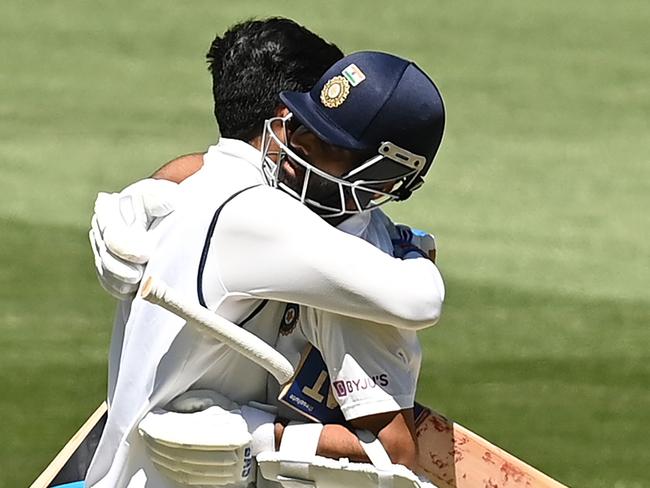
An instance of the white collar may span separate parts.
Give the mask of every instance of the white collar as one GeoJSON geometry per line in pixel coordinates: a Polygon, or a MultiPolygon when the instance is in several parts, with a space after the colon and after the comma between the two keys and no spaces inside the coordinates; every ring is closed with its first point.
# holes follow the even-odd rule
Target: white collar
{"type": "Polygon", "coordinates": [[[216,145],[210,147],[223,153],[242,159],[255,166],[258,170],[262,171],[262,153],[256,148],[244,141],[236,139],[221,137],[216,145]]]}
{"type": "MultiPolygon", "coordinates": [[[[230,155],[246,161],[250,164],[254,165],[259,171],[262,171],[262,152],[246,142],[236,139],[221,137],[216,145],[209,148],[209,150],[216,150],[222,153],[230,155]]],[[[371,221],[371,211],[355,214],[348,218],[337,226],[338,229],[351,235],[360,236],[364,233],[371,221]]]]}

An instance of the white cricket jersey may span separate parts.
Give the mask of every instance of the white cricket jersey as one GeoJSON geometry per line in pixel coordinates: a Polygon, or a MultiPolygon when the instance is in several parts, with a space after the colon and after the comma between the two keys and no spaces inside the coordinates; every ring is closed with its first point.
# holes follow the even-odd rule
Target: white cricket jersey
{"type": "MultiPolygon", "coordinates": [[[[242,141],[222,139],[205,154],[203,168],[181,184],[181,198],[174,212],[158,224],[160,240],[147,265],[145,276],[156,276],[187,296],[246,328],[271,344],[275,343],[284,306],[276,301],[292,302],[403,327],[419,327],[437,320],[442,302],[441,279],[437,268],[426,259],[403,261],[390,257],[360,239],[338,231],[287,194],[264,185],[260,152],[242,141]]],[[[106,427],[87,475],[87,487],[175,487],[173,483],[159,475],[147,457],[136,426],[147,412],[168,402],[191,387],[210,387],[241,403],[266,400],[266,372],[217,341],[205,337],[170,312],[137,298],[119,305],[109,357],[109,413],[106,427]]]]}
{"type": "MultiPolygon", "coordinates": [[[[275,403],[280,396],[279,409],[280,416],[298,420],[307,418],[325,423],[348,421],[365,416],[405,409],[413,407],[421,359],[421,348],[415,331],[399,329],[308,307],[294,307],[287,305],[281,323],[276,349],[291,361],[296,371],[293,380],[280,391],[279,384],[269,377],[269,401],[275,403]]],[[[366,240],[391,256],[393,247],[388,229],[394,224],[377,208],[371,212],[352,217],[338,227],[342,230],[366,240]]]]}

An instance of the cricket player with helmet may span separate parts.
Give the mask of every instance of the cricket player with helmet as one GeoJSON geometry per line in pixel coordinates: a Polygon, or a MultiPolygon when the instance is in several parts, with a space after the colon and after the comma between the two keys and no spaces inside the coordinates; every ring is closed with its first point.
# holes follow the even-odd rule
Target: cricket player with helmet
{"type": "MultiPolygon", "coordinates": [[[[287,190],[301,191],[300,198],[312,206],[317,203],[328,213],[332,207],[331,199],[321,200],[309,191],[310,187],[329,193],[328,184],[334,183],[345,196],[337,213],[347,214],[348,204],[356,206],[356,211],[368,209],[377,204],[370,191],[390,197],[412,191],[423,173],[414,159],[423,155],[395,144],[377,147],[376,161],[363,163],[364,168],[381,168],[381,161],[391,164],[391,170],[374,179],[361,171],[355,175],[341,174],[341,182],[315,183],[310,174],[325,170],[314,161],[313,168],[307,167],[301,181],[311,180],[298,188],[301,179],[296,167],[285,168],[294,180],[277,178],[275,185],[285,184],[284,193],[259,185],[263,159],[253,150],[227,140],[211,152],[220,158],[220,165],[210,165],[210,151],[206,155],[204,168],[181,185],[181,196],[174,212],[159,224],[160,242],[152,253],[147,272],[161,276],[177,288],[195,291],[199,301],[228,318],[239,322],[272,343],[273,335],[254,320],[273,317],[273,307],[264,307],[265,300],[289,301],[380,321],[386,315],[394,325],[404,325],[403,318],[380,308],[378,303],[395,299],[391,294],[377,288],[375,279],[392,279],[409,267],[406,261],[397,269],[393,260],[355,239],[338,232],[285,194],[287,190]],[[252,267],[258,275],[256,284],[241,277],[247,261],[254,261],[261,249],[267,258],[259,261],[269,268],[252,267]],[[360,259],[369,265],[372,281],[363,284],[371,288],[364,292],[352,272],[360,259]],[[294,266],[285,266],[278,253],[290,253],[295,261],[294,266]],[[204,242],[192,243],[190,237],[201,234],[204,242]],[[404,167],[401,174],[394,168],[396,162],[404,167]],[[381,274],[372,272],[375,265],[383,269],[381,274]],[[242,229],[243,214],[249,227],[242,229]],[[301,245],[316,253],[307,255],[301,245]],[[330,265],[328,270],[321,269],[324,263],[330,265]],[[327,255],[335,248],[337,256],[327,255]]],[[[167,405],[177,394],[204,382],[237,400],[248,401],[256,398],[255,387],[247,388],[234,373],[250,367],[236,365],[237,359],[184,326],[181,322],[137,299],[122,305],[123,320],[117,354],[108,425],[89,475],[89,484],[100,486],[172,486],[170,479],[152,468],[135,427],[141,418],[154,408],[167,405]],[[215,365],[226,369],[216,375],[215,365]]],[[[427,271],[435,276],[433,286],[441,303],[442,285],[436,270],[430,267],[427,271]]],[[[406,63],[397,85],[412,75],[412,64],[406,63]]],[[[435,107],[440,135],[442,131],[442,105],[440,101],[435,107]]],[[[275,158],[276,166],[294,165],[298,159],[292,154],[291,161],[275,158]]],[[[367,77],[368,88],[381,81],[380,76],[374,81],[367,77]]],[[[374,53],[361,53],[362,57],[387,56],[374,53]]],[[[272,165],[274,155],[265,158],[265,165],[272,165]]],[[[271,168],[278,177],[282,170],[271,168]]],[[[269,423],[257,422],[260,429],[269,423]]]]}
{"type": "MultiPolygon", "coordinates": [[[[308,93],[284,93],[280,96],[291,112],[287,117],[267,121],[265,134],[279,149],[281,165],[265,153],[265,168],[271,182],[299,199],[329,220],[345,218],[338,227],[368,240],[387,253],[393,255],[406,250],[395,245],[396,228],[376,206],[388,200],[398,200],[421,185],[423,176],[432,162],[442,135],[443,107],[437,88],[417,66],[400,58],[382,53],[362,52],[348,56],[334,65],[308,93]],[[343,177],[326,172],[307,161],[325,144],[356,151],[369,151],[370,155],[363,161],[343,170],[343,177]],[[285,128],[295,119],[303,125],[294,131],[289,144],[284,144],[272,129],[274,122],[285,128]],[[373,79],[364,90],[363,83],[373,79]],[[297,173],[304,176],[297,179],[292,176],[297,173]],[[331,89],[337,82],[342,88],[331,89]]],[[[347,317],[309,307],[292,308],[289,304],[286,311],[299,310],[297,326],[281,328],[276,348],[292,360],[297,371],[294,379],[279,392],[275,381],[269,384],[270,400],[279,396],[281,403],[323,424],[345,421],[354,428],[378,432],[379,442],[370,449],[362,441],[361,448],[376,466],[388,473],[386,461],[415,468],[416,449],[412,426],[412,410],[420,364],[421,352],[415,331],[377,326],[366,320],[347,317]],[[382,457],[385,446],[391,455],[382,457]]],[[[313,452],[307,452],[311,443],[293,438],[297,446],[283,440],[278,453],[263,453],[264,469],[273,473],[273,480],[290,475],[289,461],[315,454],[334,454],[317,444],[313,452]]],[[[324,428],[346,435],[339,426],[329,425],[324,428]]],[[[360,461],[359,453],[349,452],[347,458],[360,461]]],[[[333,462],[328,462],[329,469],[341,468],[333,462]]],[[[343,483],[345,476],[333,476],[343,483]]]]}

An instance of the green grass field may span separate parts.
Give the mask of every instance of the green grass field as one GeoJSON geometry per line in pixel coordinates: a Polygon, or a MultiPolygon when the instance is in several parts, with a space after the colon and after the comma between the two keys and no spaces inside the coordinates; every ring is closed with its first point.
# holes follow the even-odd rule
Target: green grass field
{"type": "Polygon", "coordinates": [[[333,0],[308,6],[299,1],[177,2],[75,1],[45,2],[9,0],[0,10],[0,296],[0,488],[27,487],[104,396],[106,358],[114,305],[96,283],[86,234],[96,191],[119,189],[177,154],[204,148],[218,137],[211,115],[210,81],[202,57],[214,34],[239,19],[273,14],[291,16],[349,51],[364,49],[387,50],[414,59],[435,77],[445,96],[449,116],[445,142],[425,188],[406,204],[389,210],[398,219],[436,232],[441,249],[439,262],[448,283],[446,315],[438,326],[422,335],[425,351],[419,398],[570,486],[630,488],[650,486],[650,329],[650,216],[650,137],[650,39],[647,34],[650,4],[643,1],[411,1],[398,4],[333,0]]]}

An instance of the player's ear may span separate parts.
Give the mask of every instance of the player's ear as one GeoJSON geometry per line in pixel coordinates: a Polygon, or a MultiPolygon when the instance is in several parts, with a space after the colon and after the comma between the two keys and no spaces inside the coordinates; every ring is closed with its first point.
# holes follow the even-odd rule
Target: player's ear
{"type": "Polygon", "coordinates": [[[290,111],[287,107],[283,105],[280,105],[276,107],[275,112],[275,116],[280,117],[284,117],[288,115],[290,111]]]}

